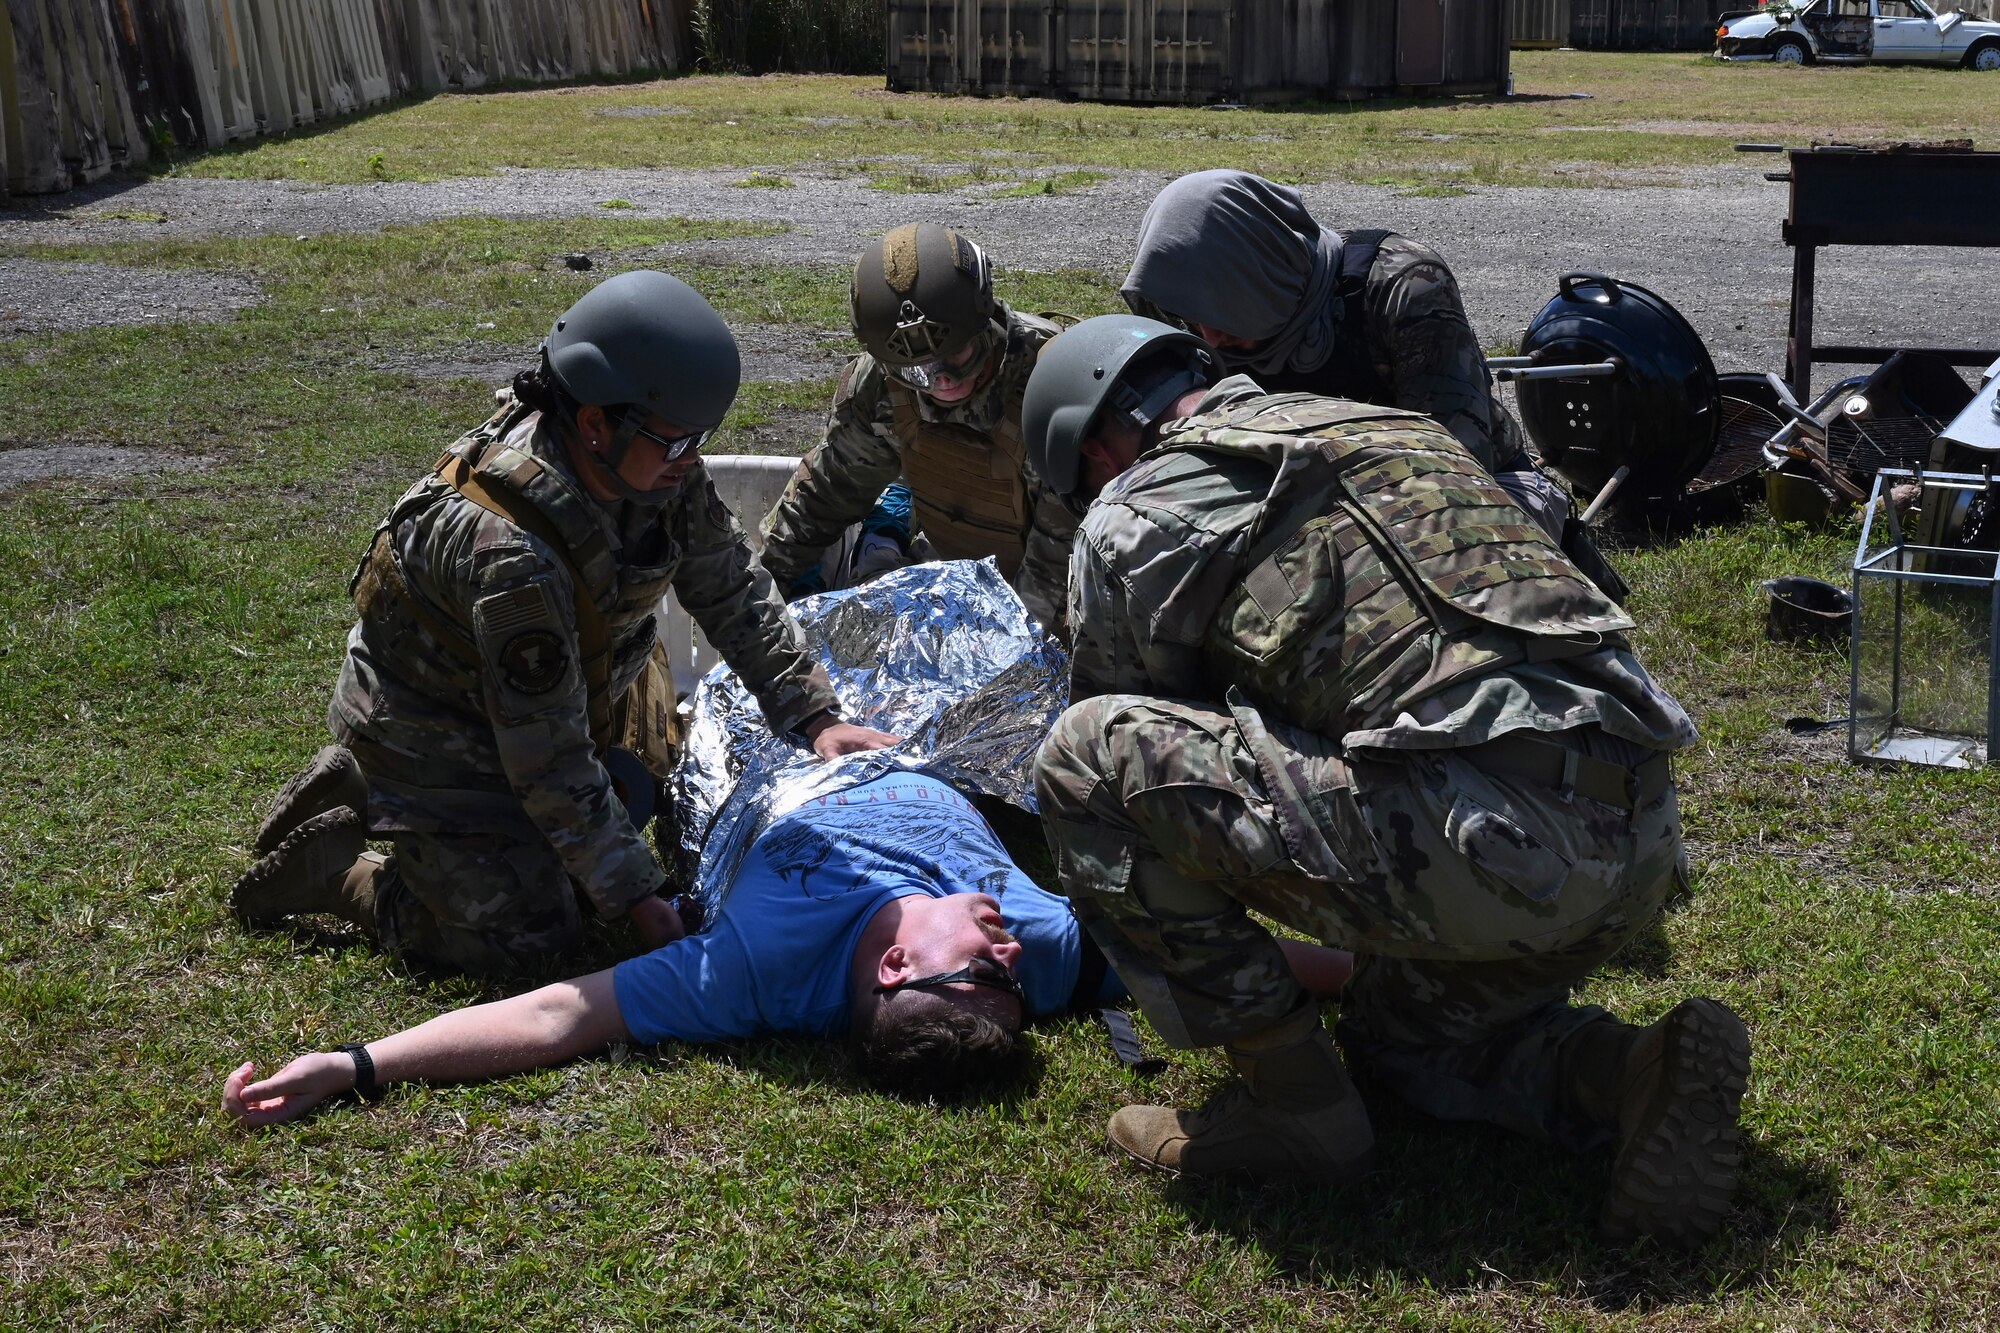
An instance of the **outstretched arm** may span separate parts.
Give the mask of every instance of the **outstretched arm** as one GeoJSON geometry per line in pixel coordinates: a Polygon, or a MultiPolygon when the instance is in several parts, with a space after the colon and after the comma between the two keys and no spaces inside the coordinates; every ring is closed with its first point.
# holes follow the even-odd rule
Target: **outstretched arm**
{"type": "MultiPolygon", "coordinates": [[[[615,994],[610,969],[494,1002],[452,1011],[389,1037],[366,1043],[379,1084],[411,1079],[442,1081],[477,1080],[557,1064],[629,1037],[615,994]]],[[[320,1052],[298,1057],[269,1078],[253,1082],[254,1066],[247,1062],[227,1076],[222,1097],[222,1110],[246,1125],[257,1126],[293,1119],[354,1087],[353,1057],[343,1052],[320,1052]]]]}

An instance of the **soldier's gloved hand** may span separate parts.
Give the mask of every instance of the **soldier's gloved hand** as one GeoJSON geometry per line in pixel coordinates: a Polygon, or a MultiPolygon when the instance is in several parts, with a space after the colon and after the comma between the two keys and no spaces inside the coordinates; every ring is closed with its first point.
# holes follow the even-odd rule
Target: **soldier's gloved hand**
{"type": "Polygon", "coordinates": [[[841,721],[831,712],[826,712],[806,723],[801,729],[811,743],[816,755],[823,760],[830,760],[849,753],[887,748],[901,742],[902,737],[856,724],[841,721]]]}
{"type": "Polygon", "coordinates": [[[634,902],[628,910],[628,918],[638,931],[647,949],[655,949],[684,937],[685,931],[679,914],[671,902],[657,894],[634,902]]]}

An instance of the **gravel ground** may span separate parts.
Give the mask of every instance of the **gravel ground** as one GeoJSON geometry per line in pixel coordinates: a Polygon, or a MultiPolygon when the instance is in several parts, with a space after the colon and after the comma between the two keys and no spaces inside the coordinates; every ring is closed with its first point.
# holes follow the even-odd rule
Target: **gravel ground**
{"type": "MultiPolygon", "coordinates": [[[[313,234],[456,216],[600,216],[599,201],[621,197],[636,206],[617,215],[782,221],[793,229],[776,239],[685,246],[687,256],[847,265],[867,239],[902,221],[923,216],[959,226],[986,245],[1003,266],[1040,270],[1081,267],[1122,274],[1142,211],[1168,176],[1122,172],[1078,193],[998,199],[990,187],[907,196],[871,189],[861,180],[783,169],[794,189],[735,189],[746,171],[519,171],[439,182],[333,186],[175,178],[105,182],[53,199],[17,200],[0,209],[0,243],[56,243],[199,234],[313,234]]],[[[1481,339],[1491,345],[1516,339],[1567,269],[1598,269],[1653,288],[1688,316],[1723,371],[1781,369],[1792,252],[1778,240],[1788,192],[1762,178],[1768,159],[1688,174],[1683,185],[1603,189],[1484,187],[1456,197],[1413,197],[1378,187],[1335,183],[1304,188],[1309,204],[1323,220],[1388,227],[1422,238],[1451,260],[1481,339]]],[[[1822,251],[1818,341],[1977,347],[2000,341],[1992,293],[2000,290],[2000,251],[1901,248],[1822,251]]],[[[0,260],[0,339],[104,323],[223,317],[256,297],[254,284],[226,276],[0,260]]],[[[838,346],[809,332],[745,330],[751,378],[775,379],[828,373],[838,346]]],[[[516,365],[516,352],[469,345],[463,353],[407,366],[431,374],[484,374],[516,365]]]]}
{"type": "MultiPolygon", "coordinates": [[[[45,332],[94,326],[223,319],[262,298],[260,288],[249,280],[218,273],[149,270],[90,263],[58,263],[0,258],[0,340],[45,332]]],[[[9,235],[8,219],[0,213],[0,238],[9,235]]]]}

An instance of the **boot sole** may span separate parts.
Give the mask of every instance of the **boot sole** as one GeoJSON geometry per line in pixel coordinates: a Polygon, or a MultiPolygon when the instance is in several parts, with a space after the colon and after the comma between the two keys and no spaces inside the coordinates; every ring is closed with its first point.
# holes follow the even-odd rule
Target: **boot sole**
{"type": "Polygon", "coordinates": [[[358,812],[346,806],[318,813],[286,834],[275,850],[260,859],[237,882],[230,895],[230,907],[241,924],[248,929],[270,928],[289,916],[328,910],[329,885],[335,888],[367,846],[366,831],[358,812]]]}
{"type": "Polygon", "coordinates": [[[1715,1234],[1726,1220],[1738,1183],[1742,1160],[1739,1116],[1751,1069],[1748,1032],[1738,1015],[1713,1000],[1687,1000],[1670,1014],[1660,1078],[1666,1085],[1655,1084],[1651,1104],[1618,1155],[1600,1218],[1600,1230],[1608,1241],[1629,1241],[1645,1235],[1678,1246],[1692,1246],[1715,1234]]]}
{"type": "Polygon", "coordinates": [[[286,837],[315,815],[344,806],[366,815],[367,785],[352,754],[340,745],[325,745],[310,763],[281,789],[259,829],[254,848],[261,857],[277,850],[286,837]]]}

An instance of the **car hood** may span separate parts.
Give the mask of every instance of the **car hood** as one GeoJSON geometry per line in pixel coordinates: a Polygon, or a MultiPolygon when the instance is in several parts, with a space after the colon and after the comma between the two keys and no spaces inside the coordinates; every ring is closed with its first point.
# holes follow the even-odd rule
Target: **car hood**
{"type": "Polygon", "coordinates": [[[1732,20],[1726,23],[1725,28],[1728,35],[1734,38],[1754,38],[1767,35],[1780,26],[1776,19],[1767,14],[1759,14],[1732,20]]]}

